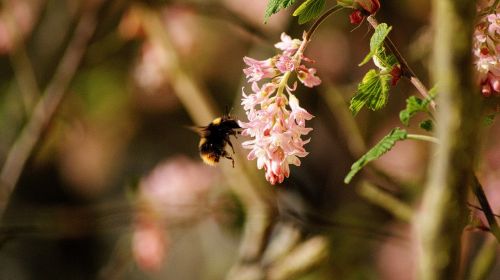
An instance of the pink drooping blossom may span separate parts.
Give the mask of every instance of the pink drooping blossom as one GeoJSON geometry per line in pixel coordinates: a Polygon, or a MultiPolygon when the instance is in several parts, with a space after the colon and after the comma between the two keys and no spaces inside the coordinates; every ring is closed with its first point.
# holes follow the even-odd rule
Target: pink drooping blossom
{"type": "Polygon", "coordinates": [[[308,68],[302,67],[298,69],[298,79],[306,86],[311,88],[315,86],[318,86],[321,82],[322,81],[318,78],[320,77],[315,76],[316,72],[316,69],[312,68],[306,69],[308,68]]]}
{"type": "Polygon", "coordinates": [[[263,61],[259,61],[248,57],[244,57],[243,60],[249,67],[243,70],[247,78],[249,78],[249,82],[259,81],[264,78],[272,78],[278,73],[274,67],[272,59],[268,59],[263,61]]]}
{"type": "Polygon", "coordinates": [[[474,62],[477,72],[479,73],[478,77],[483,96],[488,97],[492,95],[499,96],[500,94],[500,13],[493,13],[482,17],[479,21],[475,28],[473,46],[474,62]]]}
{"type": "Polygon", "coordinates": [[[308,60],[304,58],[303,52],[306,42],[291,37],[283,33],[280,42],[274,46],[282,51],[282,53],[264,61],[259,61],[245,57],[244,61],[249,67],[243,71],[247,76],[248,82],[252,82],[252,93],[248,94],[243,90],[242,104],[246,112],[248,122],[238,122],[243,129],[242,134],[254,138],[242,143],[244,148],[251,150],[248,155],[249,160],[257,159],[257,167],[265,170],[266,180],[273,184],[282,183],[290,174],[289,164],[300,166],[301,162],[299,158],[305,157],[308,153],[303,146],[310,141],[301,139],[303,135],[307,135],[312,129],[305,126],[305,122],[314,117],[299,105],[299,101],[292,92],[296,89],[296,82],[292,87],[287,84],[292,73],[296,73],[299,81],[309,88],[320,84],[321,80],[315,75],[316,69],[307,67],[301,63],[308,60]],[[271,81],[264,81],[261,87],[256,83],[270,77],[271,81]]]}

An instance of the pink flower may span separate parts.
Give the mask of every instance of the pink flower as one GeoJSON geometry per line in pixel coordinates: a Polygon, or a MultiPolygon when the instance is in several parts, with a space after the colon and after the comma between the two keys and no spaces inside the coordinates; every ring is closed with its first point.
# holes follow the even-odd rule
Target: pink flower
{"type": "Polygon", "coordinates": [[[315,76],[316,70],[302,65],[302,61],[312,62],[304,57],[303,52],[305,42],[292,38],[284,33],[282,33],[280,42],[275,45],[282,53],[268,60],[260,61],[245,57],[244,62],[251,67],[244,69],[248,82],[252,82],[252,94],[247,94],[242,90],[243,99],[241,103],[246,112],[248,122],[238,122],[243,129],[242,135],[254,138],[242,143],[243,148],[249,149],[248,160],[257,160],[257,169],[265,169],[265,177],[272,185],[282,183],[290,174],[289,164],[300,166],[301,162],[299,158],[304,157],[308,154],[303,146],[310,141],[301,139],[302,135],[306,135],[313,129],[305,127],[305,121],[310,120],[313,116],[300,106],[297,98],[292,93],[296,88],[296,82],[290,87],[287,82],[292,73],[296,73],[300,81],[309,88],[320,84],[321,80],[315,76]],[[264,78],[272,78],[271,82],[266,82],[260,87],[256,82],[264,78]],[[265,72],[274,74],[270,75],[261,74],[265,72]]]}
{"type": "Polygon", "coordinates": [[[281,42],[275,43],[275,47],[281,50],[282,50],[284,55],[289,56],[293,55],[298,49],[302,43],[302,41],[298,39],[293,39],[285,33],[283,32],[281,35],[281,42]]]}
{"type": "Polygon", "coordinates": [[[294,95],[290,95],[289,102],[289,104],[292,110],[290,116],[290,118],[300,126],[303,127],[305,126],[305,121],[311,119],[315,116],[312,115],[304,109],[299,106],[299,101],[294,95]]]}
{"type": "Polygon", "coordinates": [[[489,23],[488,29],[488,33],[492,35],[492,36],[499,35],[500,35],[500,14],[491,14],[487,16],[487,19],[489,23]]]}
{"type": "Polygon", "coordinates": [[[265,61],[260,61],[253,59],[249,57],[244,57],[243,60],[250,67],[243,69],[243,71],[248,79],[250,76],[249,82],[254,82],[259,81],[264,78],[271,78],[273,77],[278,73],[274,67],[273,63],[271,59],[263,60],[265,61]]]}
{"type": "Polygon", "coordinates": [[[315,77],[316,69],[314,68],[306,68],[306,67],[302,65],[300,69],[298,71],[298,77],[301,82],[306,86],[311,88],[320,84],[321,80],[316,76],[315,77]]]}
{"type": "MultiPolygon", "coordinates": [[[[242,134],[256,138],[242,143],[244,148],[251,150],[248,156],[249,160],[257,159],[257,167],[260,169],[264,168],[266,180],[273,184],[282,183],[285,178],[289,177],[290,171],[289,164],[300,166],[300,161],[298,157],[303,157],[308,154],[303,147],[308,141],[301,140],[301,136],[309,133],[313,128],[305,128],[305,121],[310,120],[313,116],[304,109],[299,106],[298,100],[293,94],[289,94],[289,100],[283,96],[275,96],[262,99],[259,104],[255,103],[254,111],[247,110],[248,123],[240,122],[240,126],[244,129],[242,134]],[[286,105],[287,101],[290,106],[291,112],[286,105]],[[266,108],[265,104],[269,104],[266,108]]],[[[257,92],[249,96],[259,94],[257,92]]]]}
{"type": "Polygon", "coordinates": [[[479,82],[483,96],[488,97],[492,95],[496,96],[500,95],[500,14],[494,13],[496,14],[490,14],[481,18],[475,28],[473,44],[474,63],[476,67],[479,82]]]}
{"type": "Polygon", "coordinates": [[[293,71],[295,68],[295,64],[293,58],[289,56],[284,55],[280,55],[276,63],[276,66],[278,70],[282,73],[284,73],[288,71],[293,71]]]}

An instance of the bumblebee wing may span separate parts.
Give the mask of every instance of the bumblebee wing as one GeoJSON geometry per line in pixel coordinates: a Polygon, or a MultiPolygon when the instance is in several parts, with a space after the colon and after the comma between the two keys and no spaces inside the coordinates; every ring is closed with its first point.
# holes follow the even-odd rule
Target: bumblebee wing
{"type": "Polygon", "coordinates": [[[207,131],[206,128],[208,127],[204,126],[185,126],[185,128],[190,130],[196,133],[201,136],[206,136],[207,131]]]}

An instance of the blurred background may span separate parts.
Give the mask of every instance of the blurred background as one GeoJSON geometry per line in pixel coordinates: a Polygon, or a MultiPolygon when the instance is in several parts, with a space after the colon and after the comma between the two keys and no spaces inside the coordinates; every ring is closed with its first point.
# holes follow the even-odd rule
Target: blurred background
{"type": "MultiPolygon", "coordinates": [[[[267,24],[263,23],[266,0],[156,1],[134,1],[2,0],[0,19],[0,143],[2,224],[0,228],[0,279],[225,279],[413,279],[417,251],[412,232],[412,213],[418,206],[430,153],[430,145],[408,141],[400,143],[348,186],[342,182],[353,162],[394,127],[403,125],[397,120],[408,96],[418,94],[406,80],[391,89],[388,106],[378,112],[362,111],[354,120],[346,105],[369,66],[357,67],[368,51],[370,34],[367,24],[356,28],[348,22],[349,11],[340,11],[324,22],[315,34],[305,54],[314,61],[323,85],[313,89],[298,87],[297,94],[302,106],[316,117],[309,122],[311,142],[305,146],[310,153],[281,185],[270,186],[254,162],[246,161],[246,151],[239,148],[244,136],[232,141],[236,149],[235,168],[225,159],[216,168],[204,165],[198,155],[199,136],[188,127],[206,124],[230,107],[233,117],[247,121],[241,106],[241,87],[248,87],[242,74],[244,55],[261,60],[274,56],[281,31],[299,39],[307,26],[298,25],[288,9],[271,17],[267,24]],[[394,200],[394,208],[381,207],[387,197],[394,200]]],[[[403,1],[383,1],[377,19],[394,26],[391,37],[424,83],[430,87],[428,65],[431,43],[429,1],[403,1]]],[[[487,133],[479,175],[496,210],[500,214],[500,148],[497,142],[500,127],[494,124],[487,133]]],[[[489,239],[488,234],[471,226],[464,234],[464,263],[472,263],[472,258],[489,239]]],[[[500,269],[497,265],[490,278],[500,277],[500,269]]],[[[415,119],[409,130],[419,130],[415,119]]]]}

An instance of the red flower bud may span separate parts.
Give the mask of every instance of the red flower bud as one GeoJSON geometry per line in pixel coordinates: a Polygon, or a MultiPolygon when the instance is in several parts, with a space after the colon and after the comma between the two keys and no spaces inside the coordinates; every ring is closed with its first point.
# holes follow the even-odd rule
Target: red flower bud
{"type": "Polygon", "coordinates": [[[361,23],[363,20],[365,16],[363,14],[360,10],[356,10],[352,12],[349,17],[351,24],[357,25],[361,23]]]}
{"type": "Polygon", "coordinates": [[[391,85],[394,86],[397,84],[401,77],[402,72],[400,67],[397,65],[395,65],[392,69],[390,73],[390,74],[392,77],[391,81],[391,85]]]}
{"type": "Polygon", "coordinates": [[[370,14],[375,14],[380,8],[380,4],[379,0],[356,0],[354,1],[358,4],[366,11],[370,14]]]}

